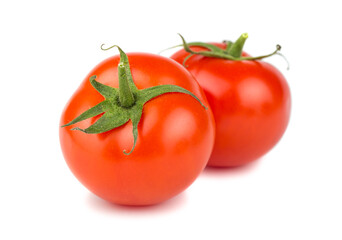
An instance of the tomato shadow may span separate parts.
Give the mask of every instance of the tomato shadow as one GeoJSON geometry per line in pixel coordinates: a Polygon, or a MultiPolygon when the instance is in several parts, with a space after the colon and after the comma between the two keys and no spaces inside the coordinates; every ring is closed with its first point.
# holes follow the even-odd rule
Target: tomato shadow
{"type": "Polygon", "coordinates": [[[182,192],[182,193],[164,202],[157,204],[153,205],[141,206],[129,206],[116,204],[108,202],[98,197],[91,193],[89,193],[86,199],[87,204],[93,209],[99,212],[102,212],[106,214],[113,214],[138,216],[140,215],[144,216],[147,215],[151,216],[152,215],[157,215],[164,214],[169,212],[173,212],[178,209],[179,209],[185,205],[187,201],[186,192],[182,192]]]}
{"type": "Polygon", "coordinates": [[[201,175],[207,177],[231,177],[243,175],[253,171],[259,166],[261,161],[262,161],[262,157],[248,164],[240,166],[234,167],[213,167],[207,166],[203,171],[201,175]]]}

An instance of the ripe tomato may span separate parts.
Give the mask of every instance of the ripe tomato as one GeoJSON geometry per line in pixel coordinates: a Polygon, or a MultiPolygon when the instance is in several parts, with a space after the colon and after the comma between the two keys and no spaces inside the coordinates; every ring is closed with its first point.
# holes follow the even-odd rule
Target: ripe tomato
{"type": "MultiPolygon", "coordinates": [[[[159,203],[178,194],[188,187],[196,178],[206,165],[213,147],[215,130],[214,120],[210,108],[205,109],[192,97],[187,94],[177,93],[167,93],[152,99],[144,105],[141,119],[138,125],[138,135],[134,150],[129,155],[122,152],[133,148],[132,120],[110,131],[97,134],[87,134],[81,131],[71,131],[69,127],[60,128],[60,143],[66,162],[78,180],[92,192],[102,198],[113,203],[129,205],[146,205],[159,203]]],[[[127,54],[134,83],[138,89],[145,89],[154,86],[168,84],[177,85],[188,90],[198,97],[205,106],[209,105],[202,90],[189,72],[180,65],[172,60],[161,56],[142,53],[127,54]]],[[[61,125],[65,125],[83,112],[103,101],[103,97],[94,89],[89,81],[90,76],[97,75],[98,82],[115,88],[119,87],[118,70],[119,56],[113,56],[97,65],[88,75],[66,105],[61,118],[61,125]]],[[[85,128],[94,123],[101,115],[77,123],[78,127],[85,128]]]]}
{"type": "MultiPolygon", "coordinates": [[[[236,61],[220,58],[210,57],[199,55],[192,55],[184,63],[188,70],[196,79],[204,91],[213,112],[216,123],[216,137],[213,152],[207,166],[230,167],[243,165],[259,158],[269,151],[279,141],[286,129],[289,121],[291,104],[290,90],[285,78],[277,69],[270,64],[263,61],[255,60],[240,60],[236,61]]],[[[189,56],[189,52],[181,49],[170,57],[180,63],[189,56]]],[[[208,51],[208,49],[197,46],[193,46],[189,48],[194,51],[208,51]]],[[[214,43],[214,45],[222,49],[227,49],[226,44],[220,43],[214,43]]],[[[248,56],[245,52],[241,56],[248,56]]]]}

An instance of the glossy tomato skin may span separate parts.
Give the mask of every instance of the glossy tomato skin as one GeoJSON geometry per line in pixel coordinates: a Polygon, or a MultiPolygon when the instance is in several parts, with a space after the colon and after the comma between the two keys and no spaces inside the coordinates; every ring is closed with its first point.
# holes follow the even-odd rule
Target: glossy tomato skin
{"type": "MultiPolygon", "coordinates": [[[[214,149],[207,166],[226,167],[231,167],[244,165],[261,157],[274,147],[281,138],[285,131],[289,122],[291,105],[291,99],[289,87],[285,78],[275,67],[263,61],[234,61],[216,58],[210,58],[197,55],[193,55],[186,63],[187,69],[196,79],[204,91],[213,112],[216,123],[216,135],[214,149]]],[[[170,57],[180,63],[183,63],[184,58],[189,54],[183,50],[180,50],[170,57]]],[[[217,43],[214,44],[224,49],[225,45],[217,43]]],[[[191,48],[196,51],[204,49],[196,47],[191,48]]]]}
{"type": "MultiPolygon", "coordinates": [[[[70,131],[70,127],[60,128],[60,143],[66,161],[71,170],[80,182],[92,192],[102,198],[113,203],[128,205],[148,205],[162,202],[178,194],[187,188],[196,178],[206,165],[213,147],[215,130],[214,120],[210,108],[206,110],[192,97],[186,94],[176,93],[167,93],[151,100],[145,104],[141,120],[138,126],[138,139],[134,151],[129,155],[124,155],[123,150],[129,151],[133,145],[132,125],[130,121],[120,127],[101,134],[88,134],[78,131],[70,131]]],[[[208,103],[204,93],[192,76],[179,64],[167,58],[151,54],[137,53],[130,53],[128,57],[134,82],[138,89],[142,89],[163,84],[174,84],[189,90],[194,94],[208,107],[208,103]]],[[[64,125],[86,110],[102,101],[103,97],[90,85],[89,78],[96,74],[98,82],[117,88],[118,86],[117,66],[119,62],[119,56],[114,56],[102,62],[91,71],[68,102],[62,114],[60,124],[64,125]]],[[[96,117],[75,124],[79,127],[86,128],[96,121],[96,117]]]]}

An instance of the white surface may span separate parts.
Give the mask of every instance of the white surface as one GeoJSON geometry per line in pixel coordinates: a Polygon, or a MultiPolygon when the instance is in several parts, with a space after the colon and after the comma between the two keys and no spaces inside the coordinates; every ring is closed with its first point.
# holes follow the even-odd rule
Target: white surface
{"type": "MultiPolygon", "coordinates": [[[[342,47],[341,19],[339,1],[164,1],[97,1],[91,4],[86,1],[34,1],[1,1],[0,8],[1,119],[0,202],[0,239],[216,239],[342,239],[342,198],[341,194],[342,174],[342,127],[341,106],[342,100],[341,53],[342,47]],[[88,72],[99,62],[118,52],[114,51],[103,52],[98,48],[102,43],[120,45],[126,52],[137,51],[157,53],[163,49],[180,43],[178,32],[190,41],[218,41],[237,38],[242,32],[249,32],[249,37],[244,50],[255,56],[273,51],[276,44],[282,44],[282,53],[290,60],[291,70],[286,72],[286,63],[278,56],[265,60],[274,64],[284,73],[290,84],[293,100],[293,110],[289,128],[281,142],[268,154],[255,164],[235,170],[205,170],[193,185],[177,197],[160,205],[142,208],[133,208],[111,205],[95,197],[76,180],[64,162],[59,146],[58,133],[59,117],[66,102],[88,72]]],[[[167,57],[171,52],[162,53],[167,57]]]]}

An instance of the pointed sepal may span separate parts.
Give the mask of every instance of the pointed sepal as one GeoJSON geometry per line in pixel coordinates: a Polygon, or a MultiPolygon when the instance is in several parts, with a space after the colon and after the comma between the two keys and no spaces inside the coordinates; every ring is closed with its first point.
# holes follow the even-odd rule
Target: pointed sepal
{"type": "Polygon", "coordinates": [[[187,90],[183,88],[176,85],[158,85],[160,86],[156,86],[141,90],[140,91],[139,96],[142,102],[143,101],[145,103],[158,96],[168,93],[180,93],[187,94],[194,98],[195,99],[201,104],[204,109],[208,109],[207,108],[194,94],[187,90]]]}
{"type": "Polygon", "coordinates": [[[116,107],[116,109],[110,109],[105,113],[93,124],[87,128],[85,129],[81,129],[77,127],[72,129],[73,130],[79,130],[85,133],[92,134],[97,134],[106,132],[123,125],[124,124],[129,121],[129,117],[127,113],[124,113],[126,112],[119,109],[121,108],[116,107]]]}
{"type": "Polygon", "coordinates": [[[106,99],[114,99],[117,95],[118,94],[118,90],[109,86],[103,84],[97,81],[96,82],[96,77],[94,74],[89,80],[92,86],[106,99]]]}
{"type": "Polygon", "coordinates": [[[80,115],[68,123],[60,127],[64,127],[72,125],[84,120],[88,119],[89,118],[94,117],[106,111],[106,107],[107,103],[106,102],[102,102],[84,112],[80,115]]]}

